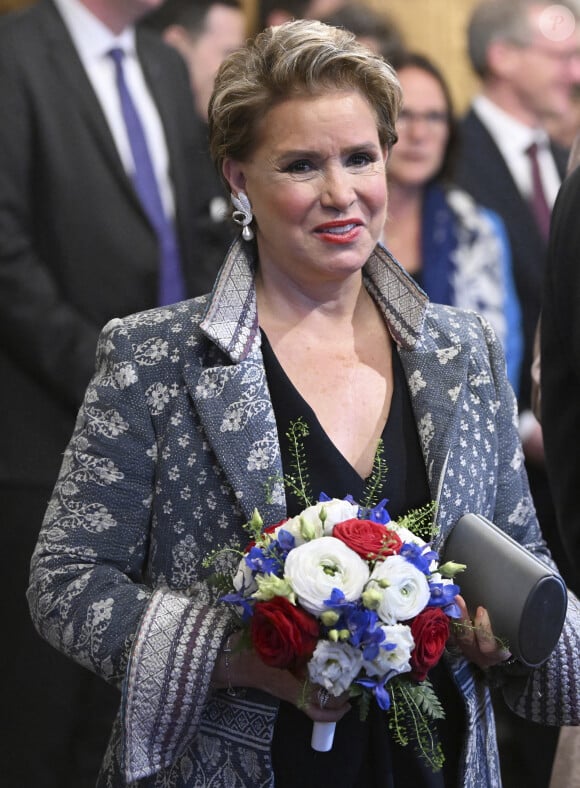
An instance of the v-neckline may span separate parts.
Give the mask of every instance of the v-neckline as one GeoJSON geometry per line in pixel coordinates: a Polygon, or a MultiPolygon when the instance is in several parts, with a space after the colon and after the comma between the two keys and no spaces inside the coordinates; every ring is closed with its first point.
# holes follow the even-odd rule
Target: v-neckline
{"type": "MultiPolygon", "coordinates": [[[[321,438],[335,457],[348,471],[349,475],[356,476],[362,486],[371,478],[372,472],[366,477],[362,476],[331,439],[322,426],[315,412],[289,378],[274,351],[264,330],[261,328],[262,344],[268,356],[268,363],[272,364],[275,369],[275,373],[283,382],[284,386],[300,404],[300,410],[311,431],[316,437],[321,438]]],[[[391,405],[380,436],[383,437],[388,427],[393,409],[399,403],[394,401],[398,394],[398,387],[395,385],[391,405]]]]}

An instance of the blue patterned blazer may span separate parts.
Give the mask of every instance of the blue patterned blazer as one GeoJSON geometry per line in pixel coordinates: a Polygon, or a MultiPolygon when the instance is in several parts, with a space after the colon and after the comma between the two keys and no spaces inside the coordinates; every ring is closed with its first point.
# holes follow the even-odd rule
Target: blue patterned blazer
{"type": "MultiPolygon", "coordinates": [[[[274,481],[269,503],[265,491],[281,473],[279,442],[262,359],[253,280],[255,261],[242,241],[234,243],[211,295],[109,322],[100,338],[95,376],[88,388],[33,557],[29,597],[32,616],[41,634],[60,650],[122,689],[121,707],[101,774],[99,786],[251,788],[274,785],[270,759],[270,740],[278,704],[269,694],[248,690],[242,698],[211,690],[210,677],[219,649],[235,623],[227,606],[217,604],[202,558],[225,543],[246,543],[242,525],[257,506],[266,522],[276,522],[286,514],[283,488],[274,481]]],[[[388,325],[404,366],[433,497],[437,499],[438,549],[461,515],[472,510],[489,518],[549,563],[529,494],[517,432],[515,400],[506,379],[504,359],[493,330],[475,314],[433,304],[384,249],[378,246],[364,268],[364,281],[388,325]]],[[[579,724],[580,612],[572,597],[563,636],[549,661],[525,678],[509,679],[504,689],[511,705],[519,714],[548,725],[579,724]]],[[[501,785],[493,717],[485,675],[450,653],[445,657],[465,700],[468,723],[462,759],[463,785],[494,786],[501,785]]]]}

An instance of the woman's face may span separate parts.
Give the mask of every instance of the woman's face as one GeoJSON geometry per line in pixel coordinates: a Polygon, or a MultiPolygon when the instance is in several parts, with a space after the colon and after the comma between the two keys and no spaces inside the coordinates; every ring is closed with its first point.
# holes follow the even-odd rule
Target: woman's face
{"type": "Polygon", "coordinates": [[[403,95],[403,109],[397,123],[398,141],[391,153],[388,171],[388,180],[405,186],[423,186],[433,178],[441,168],[449,135],[448,109],[444,93],[439,83],[432,75],[414,65],[399,70],[397,74],[401,84],[403,95]]]}
{"type": "Polygon", "coordinates": [[[257,240],[261,268],[269,267],[294,281],[317,281],[344,277],[360,269],[368,258],[382,231],[386,209],[386,148],[380,144],[375,113],[369,103],[356,90],[330,92],[322,96],[291,98],[273,107],[264,117],[258,127],[256,148],[246,162],[225,160],[224,173],[234,193],[244,191],[249,197],[257,224],[257,240]]]}

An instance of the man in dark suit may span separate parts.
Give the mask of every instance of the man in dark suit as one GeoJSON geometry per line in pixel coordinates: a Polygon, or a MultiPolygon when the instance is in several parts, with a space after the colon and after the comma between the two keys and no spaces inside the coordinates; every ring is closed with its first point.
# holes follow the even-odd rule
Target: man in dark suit
{"type": "Polygon", "coordinates": [[[542,366],[541,373],[541,405],[547,469],[551,484],[561,537],[575,571],[580,577],[580,507],[578,497],[580,485],[580,312],[580,220],[580,168],[575,167],[563,185],[554,207],[543,303],[541,335],[542,366]]]}
{"type": "MultiPolygon", "coordinates": [[[[580,245],[580,223],[578,219],[580,207],[580,132],[573,142],[568,165],[568,175],[559,193],[553,210],[546,276],[543,297],[540,342],[542,356],[541,373],[540,407],[546,458],[546,465],[556,511],[558,529],[569,560],[577,577],[580,578],[580,512],[577,495],[580,482],[580,466],[578,448],[580,437],[580,326],[578,306],[580,302],[580,268],[578,264],[580,245]]],[[[563,788],[577,784],[580,728],[562,727],[555,758],[551,786],[563,788]]]]}
{"type": "MultiPolygon", "coordinates": [[[[524,352],[518,396],[520,411],[520,431],[532,493],[543,534],[568,584],[576,587],[557,532],[555,517],[544,461],[542,429],[531,410],[531,369],[536,327],[540,313],[547,247],[550,211],[565,173],[568,153],[550,140],[544,127],[547,116],[566,113],[571,107],[572,87],[580,78],[580,37],[576,7],[567,0],[555,5],[545,0],[484,0],[476,5],[468,25],[468,41],[471,63],[482,82],[482,89],[461,125],[461,147],[456,174],[457,181],[479,201],[500,215],[507,227],[512,253],[514,277],[522,312],[524,341],[524,352]]],[[[515,729],[516,743],[509,738],[503,750],[505,770],[513,763],[513,773],[539,787],[547,785],[557,733],[525,726],[514,718],[500,723],[515,729]],[[531,743],[535,734],[542,740],[542,746],[536,749],[531,743]]],[[[503,776],[506,784],[510,786],[511,772],[503,776]]]]}
{"type": "Polygon", "coordinates": [[[151,33],[133,31],[136,20],[162,0],[42,0],[26,11],[3,18],[0,34],[0,413],[0,499],[3,620],[0,782],[8,788],[83,788],[93,784],[118,699],[117,692],[48,648],[32,629],[25,601],[29,561],[43,516],[86,385],[92,373],[97,336],[106,320],[160,304],[161,241],[133,183],[134,156],[122,111],[110,48],[123,49],[126,79],[141,117],[167,225],[175,228],[183,295],[198,295],[195,239],[192,229],[197,202],[195,171],[199,147],[187,71],[179,55],[151,33]]]}

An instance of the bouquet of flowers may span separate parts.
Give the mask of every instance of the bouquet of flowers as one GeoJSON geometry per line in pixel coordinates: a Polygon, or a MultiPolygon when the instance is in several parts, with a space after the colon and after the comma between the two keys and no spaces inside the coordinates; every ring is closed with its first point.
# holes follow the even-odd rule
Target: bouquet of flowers
{"type": "MultiPolygon", "coordinates": [[[[299,515],[265,528],[257,510],[246,527],[252,539],[242,555],[231,592],[221,599],[238,607],[254,648],[265,664],[301,674],[330,694],[337,697],[346,691],[358,698],[363,718],[373,697],[381,709],[389,711],[389,725],[395,740],[404,745],[412,739],[435,771],[444,763],[442,754],[432,735],[431,722],[445,715],[426,674],[439,661],[449,635],[450,619],[461,615],[454,598],[460,592],[452,577],[464,566],[451,563],[439,566],[438,555],[419,534],[431,530],[434,504],[411,512],[396,522],[391,521],[384,501],[371,508],[358,505],[350,496],[342,500],[322,496],[318,502],[305,508],[299,515]]],[[[314,723],[313,747],[321,726],[329,723],[314,723]]],[[[327,744],[316,748],[331,749],[333,729],[327,744]]]]}

